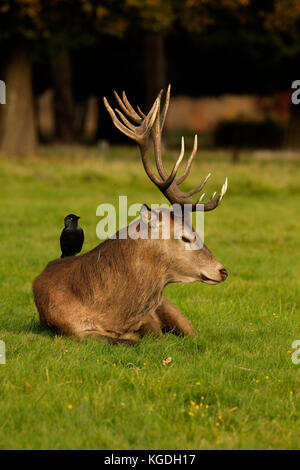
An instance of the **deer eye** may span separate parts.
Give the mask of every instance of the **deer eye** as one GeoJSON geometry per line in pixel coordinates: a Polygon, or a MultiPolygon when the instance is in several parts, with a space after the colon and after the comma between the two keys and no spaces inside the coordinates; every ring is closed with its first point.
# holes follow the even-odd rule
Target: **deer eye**
{"type": "Polygon", "coordinates": [[[191,240],[183,236],[181,237],[182,241],[184,241],[186,243],[191,243],[191,240]]]}

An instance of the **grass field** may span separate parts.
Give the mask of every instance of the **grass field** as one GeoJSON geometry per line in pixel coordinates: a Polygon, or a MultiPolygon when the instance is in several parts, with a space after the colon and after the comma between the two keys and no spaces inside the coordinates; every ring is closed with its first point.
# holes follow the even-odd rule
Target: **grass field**
{"type": "Polygon", "coordinates": [[[191,321],[199,333],[198,339],[182,338],[169,334],[160,339],[145,337],[139,346],[129,348],[88,340],[81,343],[57,336],[40,327],[31,292],[31,282],[49,261],[59,256],[59,237],[64,216],[72,211],[81,216],[81,225],[85,231],[85,252],[99,243],[95,231],[98,220],[95,209],[102,202],[117,203],[118,195],[128,195],[128,202],[164,202],[160,192],[147,180],[135,149],[114,148],[104,158],[94,149],[42,149],[40,159],[0,161],[0,178],[1,195],[0,218],[1,255],[0,260],[0,339],[6,342],[7,364],[0,366],[0,449],[300,449],[300,366],[292,363],[292,342],[300,337],[299,297],[300,275],[299,233],[300,227],[300,164],[296,161],[254,161],[244,155],[240,164],[232,165],[227,155],[202,154],[197,159],[185,188],[194,187],[210,170],[214,174],[207,184],[207,194],[220,188],[226,175],[229,181],[229,189],[220,207],[206,216],[205,243],[229,272],[228,280],[220,286],[197,284],[168,286],[165,293],[191,321]],[[173,359],[166,367],[161,362],[168,357],[173,359]]]}

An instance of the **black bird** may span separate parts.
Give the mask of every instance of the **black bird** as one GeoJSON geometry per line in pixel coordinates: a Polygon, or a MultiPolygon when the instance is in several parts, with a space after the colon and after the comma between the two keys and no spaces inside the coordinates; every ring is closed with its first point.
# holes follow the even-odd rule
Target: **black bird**
{"type": "Polygon", "coordinates": [[[81,227],[78,226],[78,221],[79,217],[73,214],[70,214],[65,217],[64,222],[65,226],[61,234],[60,239],[60,245],[62,253],[61,258],[75,255],[81,251],[84,240],[84,233],[81,227]]]}

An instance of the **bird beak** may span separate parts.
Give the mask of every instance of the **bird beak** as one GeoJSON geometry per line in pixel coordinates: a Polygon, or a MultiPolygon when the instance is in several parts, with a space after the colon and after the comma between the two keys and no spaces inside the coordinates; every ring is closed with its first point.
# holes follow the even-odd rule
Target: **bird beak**
{"type": "Polygon", "coordinates": [[[77,220],[80,219],[79,215],[78,217],[77,215],[77,220]]]}

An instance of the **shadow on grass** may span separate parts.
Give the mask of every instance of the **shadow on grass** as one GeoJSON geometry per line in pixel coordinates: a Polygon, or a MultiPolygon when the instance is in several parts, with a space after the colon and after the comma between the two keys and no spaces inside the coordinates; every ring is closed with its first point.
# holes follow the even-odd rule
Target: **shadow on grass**
{"type": "Polygon", "coordinates": [[[202,354],[206,351],[206,346],[201,336],[196,337],[183,336],[179,335],[174,331],[165,332],[160,338],[150,334],[147,334],[140,338],[136,343],[132,344],[112,343],[103,338],[100,340],[89,338],[82,339],[81,341],[77,338],[71,338],[56,333],[46,326],[39,323],[38,319],[32,318],[28,320],[30,321],[17,323],[11,320],[4,325],[2,325],[1,331],[4,333],[9,333],[15,335],[28,335],[32,334],[39,337],[53,339],[58,338],[67,339],[76,342],[87,343],[94,342],[101,343],[109,347],[114,349],[119,347],[133,349],[145,348],[147,349],[164,349],[167,345],[169,348],[172,344],[178,352],[179,349],[187,352],[187,350],[194,354],[202,354]]]}
{"type": "Polygon", "coordinates": [[[41,324],[36,320],[32,319],[27,323],[22,323],[9,322],[8,324],[2,325],[1,331],[6,332],[12,334],[32,334],[41,336],[46,337],[51,337],[53,338],[58,335],[47,327],[41,324]]]}
{"type": "Polygon", "coordinates": [[[32,323],[28,329],[29,332],[37,335],[47,337],[51,337],[53,338],[58,335],[47,327],[37,322],[32,322],[32,323]]]}

